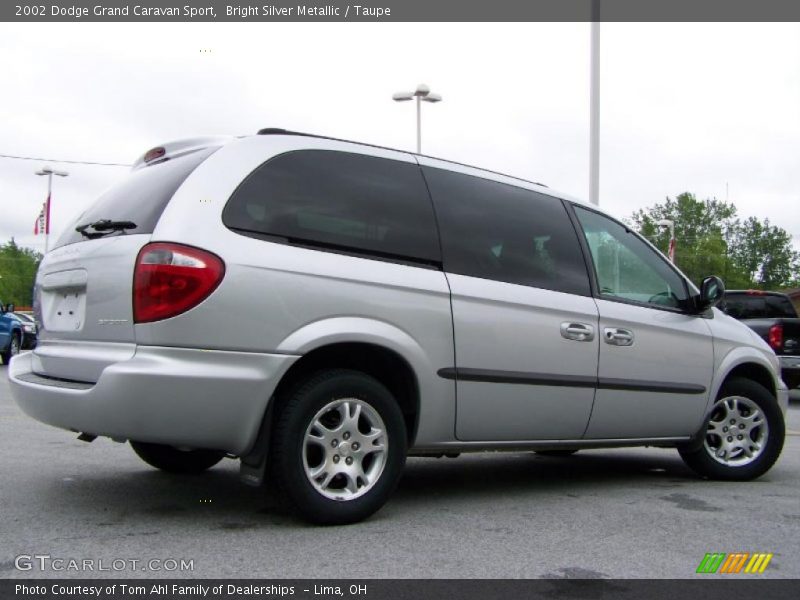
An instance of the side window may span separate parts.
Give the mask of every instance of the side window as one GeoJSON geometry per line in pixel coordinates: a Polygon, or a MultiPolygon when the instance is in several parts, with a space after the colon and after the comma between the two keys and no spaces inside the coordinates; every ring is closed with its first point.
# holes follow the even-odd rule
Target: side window
{"type": "Polygon", "coordinates": [[[264,234],[284,238],[290,243],[307,244],[391,259],[395,258],[437,264],[441,262],[438,237],[433,210],[420,169],[416,164],[336,151],[310,150],[291,152],[277,156],[260,166],[244,180],[231,197],[223,212],[223,222],[228,227],[242,233],[264,234]]]}
{"type": "Polygon", "coordinates": [[[575,210],[584,232],[594,263],[601,297],[609,299],[622,299],[647,304],[677,308],[688,298],[685,282],[656,252],[632,232],[619,223],[595,212],[576,206],[575,210]]]}
{"type": "Polygon", "coordinates": [[[426,167],[423,171],[431,192],[439,221],[445,270],[453,273],[575,294],[590,295],[590,286],[578,239],[565,208],[560,200],[525,189],[477,177],[426,167]]]}

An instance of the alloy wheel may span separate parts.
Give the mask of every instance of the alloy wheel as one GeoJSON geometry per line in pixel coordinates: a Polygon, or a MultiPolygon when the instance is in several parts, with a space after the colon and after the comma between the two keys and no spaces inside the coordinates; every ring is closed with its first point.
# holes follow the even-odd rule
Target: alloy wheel
{"type": "Polygon", "coordinates": [[[751,399],[741,396],[730,396],[718,400],[713,407],[706,431],[704,446],[707,453],[717,462],[726,466],[733,467],[748,465],[757,459],[763,452],[769,436],[769,427],[763,411],[751,399]]]}
{"type": "Polygon", "coordinates": [[[318,411],[306,429],[303,445],[303,464],[307,479],[319,493],[328,498],[344,501],[352,500],[368,492],[380,478],[386,464],[388,449],[388,442],[385,425],[377,411],[365,401],[354,398],[345,398],[332,401],[318,411]]]}

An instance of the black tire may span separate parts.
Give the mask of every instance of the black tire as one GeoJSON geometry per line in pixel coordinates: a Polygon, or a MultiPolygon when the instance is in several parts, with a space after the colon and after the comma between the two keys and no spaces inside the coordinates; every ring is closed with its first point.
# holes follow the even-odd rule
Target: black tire
{"type": "Polygon", "coordinates": [[[19,353],[21,344],[20,337],[19,333],[13,333],[9,342],[8,348],[1,355],[4,365],[8,365],[12,357],[19,353]]]}
{"type": "Polygon", "coordinates": [[[543,456],[556,457],[563,457],[570,456],[578,452],[578,449],[566,449],[562,450],[540,450],[534,451],[535,453],[543,456]]]}
{"type": "Polygon", "coordinates": [[[282,399],[273,434],[271,457],[272,476],[292,510],[309,522],[327,525],[349,524],[363,520],[381,508],[397,485],[405,463],[407,452],[407,439],[404,419],[396,400],[385,386],[372,377],[358,371],[339,369],[317,372],[282,399]],[[323,481],[312,484],[311,476],[306,474],[306,466],[324,468],[323,481]],[[357,405],[361,406],[360,416],[348,426],[343,414],[357,405]],[[373,421],[383,426],[384,435],[370,443],[365,436],[382,428],[373,426],[373,421]],[[349,478],[343,471],[361,466],[364,480],[357,475],[349,478]],[[307,442],[306,434],[313,432],[325,438],[324,442],[307,442]],[[371,482],[365,472],[377,464],[381,465],[371,482]],[[367,447],[383,443],[385,449],[366,452],[367,447]],[[322,422],[327,419],[324,429],[312,428],[312,421],[322,422]],[[349,460],[356,467],[344,467],[344,460],[349,460]],[[357,420],[353,434],[348,431],[357,420]],[[350,483],[355,491],[345,489],[350,483]],[[341,494],[334,498],[325,494],[341,494]],[[360,438],[360,448],[355,447],[360,438]]]}
{"type": "Polygon", "coordinates": [[[131,445],[136,454],[146,463],[156,468],[170,473],[181,474],[198,474],[214,466],[225,457],[225,453],[219,451],[199,449],[193,450],[183,450],[167,445],[130,441],[131,445]]]}
{"type": "MultiPolygon", "coordinates": [[[[783,415],[775,399],[769,391],[759,384],[751,380],[742,378],[731,378],[722,386],[711,412],[706,418],[703,427],[703,438],[691,447],[678,449],[685,463],[698,474],[711,479],[737,481],[751,480],[764,474],[771,468],[778,458],[783,448],[785,433],[785,425],[783,415]],[[740,433],[752,439],[762,434],[766,437],[761,441],[762,451],[751,462],[737,464],[737,460],[745,461],[746,457],[742,452],[733,451],[731,460],[724,464],[712,456],[713,448],[721,448],[722,436],[708,433],[712,419],[721,426],[730,426],[730,422],[721,422],[719,410],[725,411],[724,407],[716,408],[724,398],[739,397],[752,401],[761,412],[767,429],[762,426],[751,433],[740,433]]],[[[725,431],[732,434],[729,439],[735,439],[740,435],[738,423],[725,431]]],[[[722,434],[722,428],[713,427],[722,434]]]]}

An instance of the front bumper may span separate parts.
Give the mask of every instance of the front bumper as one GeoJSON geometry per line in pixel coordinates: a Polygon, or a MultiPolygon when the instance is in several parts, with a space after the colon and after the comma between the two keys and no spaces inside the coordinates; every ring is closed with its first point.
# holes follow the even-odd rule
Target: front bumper
{"type": "Polygon", "coordinates": [[[8,369],[12,397],[26,414],[40,421],[64,429],[122,440],[128,439],[193,448],[218,449],[234,455],[246,454],[254,442],[269,400],[280,378],[298,357],[284,355],[138,346],[132,358],[112,364],[104,369],[96,383],[75,382],[44,377],[33,372],[33,353],[26,352],[14,357],[8,369]]]}

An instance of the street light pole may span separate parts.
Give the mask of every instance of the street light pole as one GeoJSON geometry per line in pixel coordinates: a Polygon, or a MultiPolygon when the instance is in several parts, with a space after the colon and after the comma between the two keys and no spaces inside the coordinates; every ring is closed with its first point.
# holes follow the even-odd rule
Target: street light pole
{"type": "Polygon", "coordinates": [[[53,175],[64,177],[68,176],[69,173],[65,171],[54,170],[49,165],[35,172],[36,175],[48,177],[48,190],[45,208],[45,255],[49,249],[50,217],[50,208],[52,188],[52,179],[53,175]]]}
{"type": "Polygon", "coordinates": [[[421,101],[433,103],[440,102],[443,98],[438,94],[432,93],[427,85],[423,84],[419,84],[414,92],[398,92],[393,95],[393,100],[400,102],[407,101],[416,98],[417,124],[417,154],[421,153],[421,101]]]}
{"type": "Polygon", "coordinates": [[[599,205],[599,151],[600,107],[600,0],[592,0],[591,46],[590,51],[590,132],[589,199],[592,204],[599,205]]]}

